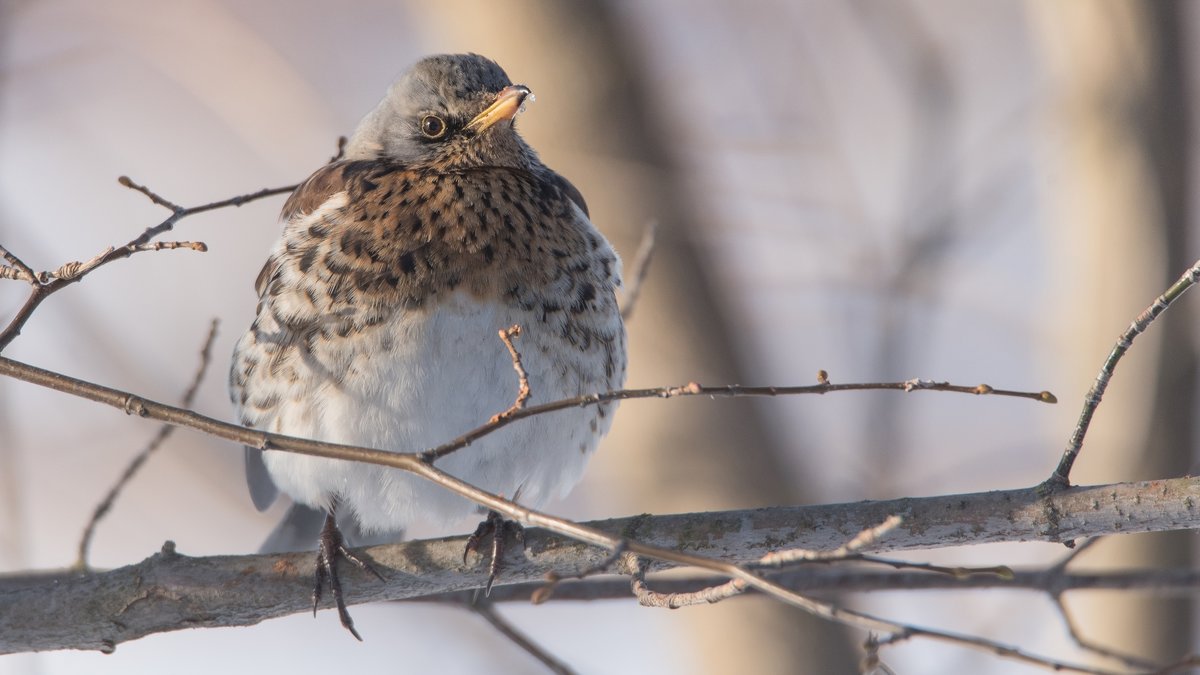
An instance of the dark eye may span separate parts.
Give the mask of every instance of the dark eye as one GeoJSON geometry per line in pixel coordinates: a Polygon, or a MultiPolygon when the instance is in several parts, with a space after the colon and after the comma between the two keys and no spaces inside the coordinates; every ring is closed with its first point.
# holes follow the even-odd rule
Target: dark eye
{"type": "Polygon", "coordinates": [[[447,127],[445,121],[441,118],[435,115],[425,115],[420,122],[420,130],[427,138],[434,139],[440,138],[445,134],[447,127]]]}

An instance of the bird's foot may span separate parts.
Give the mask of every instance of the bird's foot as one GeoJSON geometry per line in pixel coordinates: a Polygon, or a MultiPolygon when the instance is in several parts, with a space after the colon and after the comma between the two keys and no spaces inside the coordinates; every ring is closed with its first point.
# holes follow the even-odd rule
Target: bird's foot
{"type": "Polygon", "coordinates": [[[382,581],[384,577],[372,566],[349,550],[332,514],[328,514],[319,537],[314,589],[312,595],[314,617],[321,599],[324,587],[327,582],[335,602],[341,624],[358,640],[363,641],[355,627],[346,607],[337,567],[338,558],[343,558],[351,562],[361,569],[372,574],[382,581]]]}
{"type": "Polygon", "coordinates": [[[485,520],[481,522],[473,534],[468,538],[463,557],[464,565],[470,553],[478,551],[480,544],[490,535],[492,536],[491,559],[489,565],[489,574],[487,584],[485,588],[485,596],[489,595],[494,582],[502,567],[502,560],[507,547],[507,538],[510,533],[524,546],[524,529],[522,525],[515,521],[505,519],[495,511],[489,511],[485,520]]]}

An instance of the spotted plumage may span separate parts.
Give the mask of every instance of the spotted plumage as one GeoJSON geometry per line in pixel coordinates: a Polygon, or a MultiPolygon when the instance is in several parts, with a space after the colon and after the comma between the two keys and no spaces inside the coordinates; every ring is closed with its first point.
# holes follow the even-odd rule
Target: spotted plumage
{"type": "MultiPolygon", "coordinates": [[[[621,387],[625,373],[625,335],[614,294],[620,283],[620,260],[593,225],[578,189],[543,165],[511,125],[529,90],[511,83],[497,64],[473,54],[425,58],[404,74],[352,135],[344,159],[319,169],[295,191],[283,208],[284,231],[256,283],[260,299],[255,321],[236,347],[231,373],[231,394],[243,424],[267,431],[408,453],[432,447],[479,425],[511,405],[519,388],[510,357],[497,331],[516,323],[523,329],[517,342],[533,393],[529,405],[621,387]]],[[[470,503],[398,470],[270,451],[248,450],[248,475],[256,504],[265,509],[280,488],[298,503],[352,517],[365,532],[398,530],[418,522],[446,522],[476,512],[470,503]]],[[[612,419],[610,406],[568,409],[513,424],[440,461],[438,466],[475,485],[535,507],[571,488],[612,419]]]]}

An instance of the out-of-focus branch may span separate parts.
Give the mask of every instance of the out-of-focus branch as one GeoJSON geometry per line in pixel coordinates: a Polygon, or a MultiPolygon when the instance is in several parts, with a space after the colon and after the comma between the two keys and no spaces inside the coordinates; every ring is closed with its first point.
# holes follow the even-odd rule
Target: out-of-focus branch
{"type": "Polygon", "coordinates": [[[635,309],[650,266],[657,240],[658,222],[653,220],[648,222],[632,263],[626,272],[625,279],[625,291],[621,301],[621,315],[623,320],[629,321],[635,309]]]}
{"type": "MultiPolygon", "coordinates": [[[[81,537],[75,568],[82,570],[88,569],[87,561],[90,544],[99,521],[107,514],[120,493],[145,462],[173,433],[177,427],[164,423],[149,443],[136,455],[102,501],[98,504],[81,537]]],[[[181,400],[181,407],[190,408],[210,363],[211,349],[216,337],[219,323],[218,319],[213,319],[200,352],[200,360],[191,382],[181,400]]]]}
{"type": "Polygon", "coordinates": [[[469,605],[472,611],[488,622],[491,626],[510,641],[535,658],[556,675],[573,675],[574,671],[566,664],[559,660],[498,614],[491,602],[474,602],[469,605]]]}

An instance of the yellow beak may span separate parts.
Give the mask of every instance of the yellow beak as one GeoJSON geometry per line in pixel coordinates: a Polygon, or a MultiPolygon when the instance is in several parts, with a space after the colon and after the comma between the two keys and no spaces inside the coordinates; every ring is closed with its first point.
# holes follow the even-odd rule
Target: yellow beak
{"type": "Polygon", "coordinates": [[[532,92],[526,85],[510,85],[499,92],[496,100],[466,125],[466,129],[479,133],[501,121],[511,121],[521,109],[526,99],[532,100],[532,92]]]}

